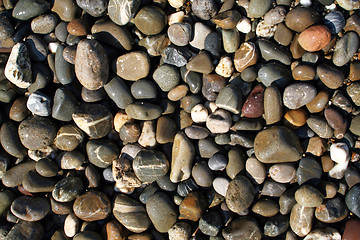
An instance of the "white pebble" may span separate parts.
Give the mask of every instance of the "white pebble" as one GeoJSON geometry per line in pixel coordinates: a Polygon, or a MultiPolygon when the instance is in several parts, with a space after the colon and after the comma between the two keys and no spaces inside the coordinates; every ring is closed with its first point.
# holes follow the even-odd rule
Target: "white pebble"
{"type": "Polygon", "coordinates": [[[336,5],[337,4],[333,3],[327,6],[324,7],[328,10],[332,10],[330,11],[336,10],[336,5]]]}
{"type": "Polygon", "coordinates": [[[216,104],[215,103],[215,102],[206,101],[205,104],[206,108],[208,109],[210,113],[212,113],[218,108],[216,104]]]}
{"type": "Polygon", "coordinates": [[[275,32],[277,28],[277,25],[269,25],[263,20],[259,22],[256,28],[256,34],[257,36],[269,38],[274,36],[275,32]]]}
{"type": "Polygon", "coordinates": [[[30,95],[27,101],[27,108],[34,114],[39,116],[43,116],[45,117],[50,115],[51,113],[51,101],[49,97],[41,93],[35,92],[31,94],[30,95]]]}
{"type": "Polygon", "coordinates": [[[191,227],[188,223],[184,222],[177,222],[168,230],[169,238],[169,240],[188,240],[191,236],[191,227]]]}
{"type": "Polygon", "coordinates": [[[245,33],[245,34],[250,32],[251,30],[251,23],[249,19],[245,17],[241,18],[243,19],[240,19],[236,26],[236,27],[240,32],[245,33]]]}
{"type": "Polygon", "coordinates": [[[346,143],[335,143],[330,146],[330,156],[333,161],[340,164],[343,163],[344,163],[348,160],[349,154],[349,149],[346,143]]]}
{"type": "Polygon", "coordinates": [[[141,146],[146,147],[152,147],[156,145],[156,141],[154,125],[152,121],[145,121],[143,125],[141,134],[138,140],[138,142],[141,146]]]}
{"type": "Polygon", "coordinates": [[[191,112],[191,116],[192,120],[196,123],[206,122],[206,121],[208,117],[208,111],[206,107],[202,104],[198,104],[192,108],[191,112]]]}
{"type": "Polygon", "coordinates": [[[122,148],[121,153],[122,157],[133,160],[136,156],[142,149],[142,148],[139,144],[135,143],[133,144],[127,144],[122,148]]]}
{"type": "Polygon", "coordinates": [[[57,42],[50,42],[48,45],[48,47],[51,53],[55,54],[59,45],[61,45],[57,42]]]}
{"type": "Polygon", "coordinates": [[[179,8],[184,5],[185,1],[186,0],[168,0],[169,5],[173,7],[174,8],[179,8]]]}
{"type": "Polygon", "coordinates": [[[311,231],[304,239],[305,240],[314,240],[312,239],[321,240],[341,240],[341,236],[339,232],[336,229],[328,227],[324,227],[326,228],[318,228],[311,231]]]}
{"type": "Polygon", "coordinates": [[[300,0],[300,4],[305,7],[308,7],[312,5],[312,1],[310,0],[300,0]]]}
{"type": "Polygon", "coordinates": [[[215,178],[212,184],[215,191],[222,196],[226,196],[226,192],[228,188],[230,181],[226,178],[222,177],[218,177],[216,178],[215,178]]]}
{"type": "Polygon", "coordinates": [[[226,78],[230,77],[234,71],[233,63],[230,57],[229,56],[225,56],[221,58],[216,68],[215,67],[215,71],[217,74],[226,78]]]}
{"type": "Polygon", "coordinates": [[[171,13],[168,17],[168,24],[171,25],[175,23],[182,22],[183,22],[184,16],[185,15],[183,11],[179,11],[177,12],[176,12],[172,14],[171,13]]]}
{"type": "Polygon", "coordinates": [[[75,236],[79,229],[79,220],[73,212],[66,217],[64,224],[64,232],[67,237],[71,237],[75,236]]]}
{"type": "Polygon", "coordinates": [[[329,176],[336,179],[342,179],[344,177],[346,169],[347,169],[349,161],[347,161],[343,163],[339,163],[334,166],[329,172],[329,176]]]}

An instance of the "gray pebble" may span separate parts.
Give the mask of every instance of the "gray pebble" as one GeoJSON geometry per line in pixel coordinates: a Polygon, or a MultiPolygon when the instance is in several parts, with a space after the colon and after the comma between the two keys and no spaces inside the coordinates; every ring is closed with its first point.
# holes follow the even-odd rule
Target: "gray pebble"
{"type": "Polygon", "coordinates": [[[345,21],[344,17],[341,12],[337,11],[333,11],[329,13],[324,17],[324,22],[325,26],[327,26],[331,32],[331,33],[336,34],[340,32],[343,28],[345,25],[345,21]]]}
{"type": "Polygon", "coordinates": [[[221,171],[225,169],[227,165],[227,160],[224,155],[220,154],[221,153],[216,153],[209,159],[208,164],[209,168],[214,171],[221,171]]]}
{"type": "Polygon", "coordinates": [[[31,93],[27,101],[27,107],[32,113],[36,115],[45,117],[50,115],[51,113],[51,100],[49,97],[42,93],[38,92],[31,93]]]}

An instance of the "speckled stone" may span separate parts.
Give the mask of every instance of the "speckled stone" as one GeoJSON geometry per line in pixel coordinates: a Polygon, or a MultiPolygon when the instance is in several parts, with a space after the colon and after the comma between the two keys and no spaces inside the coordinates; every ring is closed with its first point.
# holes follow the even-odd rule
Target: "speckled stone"
{"type": "Polygon", "coordinates": [[[307,104],[312,101],[315,97],[317,93],[317,91],[315,87],[307,83],[295,83],[286,87],[283,94],[283,101],[284,105],[290,109],[296,109],[301,107],[307,104]]]}
{"type": "Polygon", "coordinates": [[[118,57],[116,61],[116,71],[117,75],[126,80],[134,81],[138,80],[147,76],[150,70],[150,59],[146,53],[144,52],[138,51],[136,52],[130,52],[125,54],[118,57]]]}
{"type": "Polygon", "coordinates": [[[60,202],[69,202],[77,198],[81,193],[83,189],[83,184],[80,178],[74,177],[66,177],[57,182],[52,193],[53,198],[57,201],[60,202]]]}
{"type": "Polygon", "coordinates": [[[231,211],[238,213],[240,213],[247,209],[251,204],[252,203],[254,198],[255,192],[253,185],[251,183],[246,177],[242,176],[237,176],[237,177],[233,179],[230,183],[227,191],[226,192],[226,201],[227,205],[231,211]],[[242,192],[241,196],[237,193],[242,192]]]}

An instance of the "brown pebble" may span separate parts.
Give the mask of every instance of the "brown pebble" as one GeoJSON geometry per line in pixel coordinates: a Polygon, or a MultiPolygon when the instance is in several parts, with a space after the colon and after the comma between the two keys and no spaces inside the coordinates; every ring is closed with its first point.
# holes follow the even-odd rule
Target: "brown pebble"
{"type": "Polygon", "coordinates": [[[256,118],[262,116],[264,113],[264,94],[265,88],[261,85],[256,85],[250,93],[244,104],[242,108],[242,116],[250,118],[256,118]]]}
{"type": "Polygon", "coordinates": [[[322,111],[328,103],[329,99],[329,93],[325,91],[320,91],[312,101],[307,104],[306,105],[306,106],[310,113],[317,113],[322,111]]]}
{"type": "Polygon", "coordinates": [[[196,192],[192,192],[187,195],[181,203],[179,207],[179,212],[180,214],[179,219],[185,219],[193,221],[198,221],[202,214],[204,209],[205,203],[203,202],[204,200],[200,194],[196,192]]]}
{"type": "Polygon", "coordinates": [[[315,9],[314,9],[310,7],[302,7],[299,5],[287,13],[285,20],[286,25],[291,29],[297,32],[301,32],[305,30],[307,28],[315,23],[319,18],[319,16],[315,9]]]}
{"type": "Polygon", "coordinates": [[[328,172],[333,168],[334,164],[334,163],[331,159],[329,155],[323,155],[322,157],[321,155],[321,159],[322,167],[324,172],[328,172]]]}
{"type": "Polygon", "coordinates": [[[189,89],[187,85],[183,84],[184,85],[179,85],[168,92],[167,96],[169,100],[173,101],[177,101],[184,97],[187,93],[189,89]]]}
{"type": "Polygon", "coordinates": [[[346,223],[344,233],[342,239],[343,240],[358,240],[360,235],[360,221],[357,219],[348,219],[346,223]]]}
{"type": "Polygon", "coordinates": [[[241,17],[240,13],[236,10],[228,10],[230,11],[223,12],[219,14],[212,18],[212,22],[216,24],[218,26],[223,29],[231,29],[235,28],[241,17]]]}
{"type": "Polygon", "coordinates": [[[307,51],[312,52],[318,51],[325,47],[330,43],[331,39],[331,34],[328,28],[322,25],[316,25],[318,26],[313,26],[308,28],[300,34],[299,38],[298,40],[300,45],[303,49],[307,51]]]}
{"type": "Polygon", "coordinates": [[[351,62],[350,65],[349,80],[352,81],[356,81],[360,80],[360,61],[353,61],[355,62],[351,62]]]}
{"type": "Polygon", "coordinates": [[[284,117],[292,126],[299,127],[305,125],[307,118],[307,114],[305,110],[301,109],[293,109],[289,111],[284,115],[284,117]]]}
{"type": "Polygon", "coordinates": [[[76,47],[75,45],[73,46],[69,46],[65,47],[65,49],[63,51],[63,58],[68,62],[71,64],[75,64],[76,51],[76,47]]]}
{"type": "Polygon", "coordinates": [[[325,64],[322,64],[318,65],[316,70],[317,74],[322,82],[324,83],[324,85],[331,89],[336,89],[338,88],[344,83],[345,79],[345,78],[341,70],[332,66],[325,64]]]}
{"type": "Polygon", "coordinates": [[[81,19],[75,19],[71,21],[70,21],[67,26],[67,30],[69,33],[70,34],[76,36],[84,36],[88,34],[89,33],[89,29],[85,20],[81,19]]]}
{"type": "Polygon", "coordinates": [[[315,156],[322,156],[325,151],[327,150],[327,146],[325,140],[319,137],[313,137],[309,139],[308,145],[306,151],[306,153],[310,153],[315,156]]]}
{"type": "Polygon", "coordinates": [[[127,232],[125,228],[117,221],[116,220],[112,220],[108,222],[107,222],[103,230],[105,237],[106,235],[105,239],[110,240],[125,240],[126,238],[127,232]]]}
{"type": "Polygon", "coordinates": [[[14,121],[19,122],[23,120],[28,116],[30,115],[30,111],[28,110],[26,105],[27,99],[26,97],[18,97],[13,103],[10,109],[9,114],[9,118],[14,121]]]}
{"type": "Polygon", "coordinates": [[[293,69],[292,74],[293,78],[296,80],[300,80],[304,81],[308,80],[312,80],[315,78],[316,74],[314,67],[309,65],[303,64],[299,64],[293,69]]]}
{"type": "Polygon", "coordinates": [[[248,67],[253,65],[257,63],[258,57],[258,52],[254,43],[250,42],[243,42],[240,47],[235,53],[234,57],[234,61],[235,69],[239,72],[241,72],[248,67]]]}
{"type": "Polygon", "coordinates": [[[306,52],[300,45],[298,40],[300,35],[298,34],[296,34],[293,39],[290,46],[290,52],[291,52],[294,59],[298,59],[302,57],[305,53],[306,52]]]}

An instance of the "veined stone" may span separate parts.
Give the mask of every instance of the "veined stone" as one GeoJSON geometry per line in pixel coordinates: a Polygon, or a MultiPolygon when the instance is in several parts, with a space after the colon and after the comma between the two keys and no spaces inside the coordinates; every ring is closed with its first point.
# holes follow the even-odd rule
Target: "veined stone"
{"type": "Polygon", "coordinates": [[[12,50],[5,68],[5,72],[4,73],[7,79],[15,85],[20,88],[25,88],[29,87],[32,83],[32,77],[31,64],[29,54],[26,45],[22,43],[17,43],[12,49],[12,50]]]}
{"type": "Polygon", "coordinates": [[[125,25],[133,18],[139,7],[141,3],[141,0],[110,0],[108,6],[108,13],[111,20],[117,24],[121,25],[125,25]]]}

